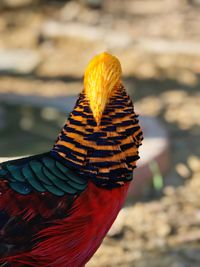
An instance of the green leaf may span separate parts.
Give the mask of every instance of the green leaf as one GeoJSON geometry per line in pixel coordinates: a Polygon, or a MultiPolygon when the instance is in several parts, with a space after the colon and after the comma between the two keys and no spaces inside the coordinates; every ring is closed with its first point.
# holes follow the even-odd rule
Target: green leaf
{"type": "Polygon", "coordinates": [[[152,161],[150,164],[150,168],[153,175],[153,185],[156,190],[159,191],[163,188],[164,184],[163,181],[163,177],[160,171],[160,169],[158,163],[156,161],[152,161]]]}

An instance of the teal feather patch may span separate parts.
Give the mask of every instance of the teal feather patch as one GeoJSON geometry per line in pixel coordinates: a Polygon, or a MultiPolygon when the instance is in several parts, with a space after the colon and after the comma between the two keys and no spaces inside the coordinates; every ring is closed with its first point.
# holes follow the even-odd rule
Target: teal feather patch
{"type": "Polygon", "coordinates": [[[48,190],[47,191],[57,196],[62,196],[66,193],[64,191],[60,190],[55,186],[47,185],[45,183],[44,187],[48,190]]]}
{"type": "Polygon", "coordinates": [[[50,165],[48,160],[48,162],[47,163],[47,158],[44,158],[42,161],[47,169],[49,170],[55,175],[61,179],[65,181],[66,181],[67,177],[67,176],[58,169],[55,163],[55,160],[52,160],[50,165]]]}
{"type": "Polygon", "coordinates": [[[45,188],[42,185],[38,180],[36,177],[38,177],[34,175],[29,165],[28,164],[26,165],[22,168],[22,172],[26,178],[26,179],[32,187],[36,190],[40,192],[45,192],[45,188]]]}
{"type": "Polygon", "coordinates": [[[67,181],[65,182],[62,180],[58,178],[49,171],[48,170],[47,168],[43,168],[44,174],[53,182],[55,186],[64,191],[67,193],[71,194],[75,194],[76,193],[76,189],[71,187],[72,186],[68,185],[67,181]]]}
{"type": "Polygon", "coordinates": [[[45,157],[45,158],[42,159],[42,161],[46,167],[50,169],[53,168],[54,168],[55,164],[55,160],[54,159],[45,157]]]}
{"type": "Polygon", "coordinates": [[[2,168],[1,170],[0,168],[0,179],[3,178],[4,178],[4,176],[8,174],[8,171],[2,168]]]}
{"type": "Polygon", "coordinates": [[[35,160],[33,160],[29,162],[29,165],[36,176],[37,176],[41,183],[44,183],[48,185],[52,185],[52,182],[44,175],[42,170],[43,166],[44,165],[40,162],[35,160]]]}
{"type": "Polygon", "coordinates": [[[68,182],[67,183],[74,188],[75,188],[81,191],[85,189],[85,184],[81,184],[77,183],[76,182],[72,180],[68,180],[68,182]]]}
{"type": "Polygon", "coordinates": [[[20,194],[26,195],[29,194],[32,190],[31,186],[26,183],[22,182],[10,182],[9,185],[12,189],[20,194]]]}
{"type": "Polygon", "coordinates": [[[60,162],[56,161],[56,166],[66,175],[67,175],[68,178],[74,181],[75,181],[80,184],[85,184],[88,182],[84,179],[83,179],[72,171],[67,168],[62,164],[60,162]]]}
{"type": "Polygon", "coordinates": [[[57,196],[62,196],[66,194],[76,195],[79,194],[87,188],[88,181],[68,168],[68,167],[51,156],[50,153],[43,154],[10,161],[0,164],[0,178],[7,179],[10,187],[11,188],[18,193],[25,195],[31,193],[33,190],[40,193],[48,192],[57,196]]]}
{"type": "Polygon", "coordinates": [[[10,174],[12,174],[12,177],[18,181],[23,182],[25,181],[25,177],[23,175],[19,166],[11,165],[12,164],[7,164],[6,167],[10,174]]]}
{"type": "Polygon", "coordinates": [[[86,180],[81,178],[81,180],[79,176],[69,169],[67,169],[66,172],[67,176],[73,181],[79,184],[83,184],[82,185],[87,183],[87,181],[86,180]]]}

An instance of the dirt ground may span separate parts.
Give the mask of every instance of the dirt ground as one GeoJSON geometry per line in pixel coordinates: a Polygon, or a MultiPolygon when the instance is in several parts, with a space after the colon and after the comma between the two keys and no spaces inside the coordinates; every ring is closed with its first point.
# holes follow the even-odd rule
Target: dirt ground
{"type": "Polygon", "coordinates": [[[47,1],[42,1],[4,0],[0,6],[0,62],[0,98],[2,93],[23,94],[32,94],[50,97],[71,95],[76,94],[81,90],[84,67],[93,55],[104,50],[110,51],[118,56],[122,63],[124,83],[130,94],[134,98],[136,109],[141,115],[145,115],[158,117],[168,131],[171,145],[171,167],[164,177],[164,186],[159,195],[153,193],[149,199],[126,205],[110,233],[99,250],[87,266],[92,267],[198,267],[200,263],[200,146],[199,138],[200,134],[200,20],[200,0],[148,0],[134,1],[127,0],[123,1],[47,1]],[[19,67],[21,62],[13,69],[4,68],[1,57],[6,51],[20,51],[18,49],[36,53],[39,60],[32,68],[22,72],[19,67]],[[21,3],[16,6],[16,1],[21,3]]]}

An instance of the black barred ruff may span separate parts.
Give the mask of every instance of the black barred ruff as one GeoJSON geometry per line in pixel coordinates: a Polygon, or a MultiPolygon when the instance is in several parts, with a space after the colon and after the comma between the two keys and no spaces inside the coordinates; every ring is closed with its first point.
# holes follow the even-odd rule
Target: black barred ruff
{"type": "Polygon", "coordinates": [[[132,180],[132,171],[136,166],[136,162],[139,158],[138,152],[138,148],[141,144],[143,138],[141,129],[138,123],[137,115],[134,112],[133,104],[124,87],[120,85],[121,86],[117,89],[107,105],[102,117],[100,125],[97,126],[89,106],[89,102],[84,93],[81,93],[74,108],[56,141],[56,142],[50,154],[60,160],[69,167],[74,168],[77,172],[85,174],[85,177],[92,180],[96,185],[108,188],[118,187],[122,185],[126,182],[132,180]]]}

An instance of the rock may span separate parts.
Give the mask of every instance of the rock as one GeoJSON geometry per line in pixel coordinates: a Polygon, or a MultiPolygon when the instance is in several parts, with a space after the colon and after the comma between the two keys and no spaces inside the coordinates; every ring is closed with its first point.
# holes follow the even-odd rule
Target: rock
{"type": "Polygon", "coordinates": [[[58,38],[75,38],[84,39],[89,41],[93,41],[100,40],[103,38],[103,30],[101,29],[97,29],[96,27],[85,25],[81,25],[83,24],[75,22],[73,23],[61,23],[57,21],[48,21],[43,24],[42,31],[42,35],[46,38],[53,38],[51,39],[58,38]]]}
{"type": "Polygon", "coordinates": [[[116,48],[121,48],[119,49],[127,48],[131,45],[133,41],[131,37],[130,36],[126,34],[121,32],[122,33],[115,31],[107,31],[109,32],[105,32],[104,36],[104,40],[109,48],[109,49],[116,48]]]}
{"type": "Polygon", "coordinates": [[[200,125],[200,119],[199,121],[200,111],[199,107],[200,103],[200,97],[198,93],[193,96],[188,95],[188,94],[181,91],[180,92],[176,91],[171,91],[164,93],[162,97],[163,101],[163,103],[167,105],[167,107],[164,115],[165,119],[169,122],[175,122],[179,125],[181,129],[186,130],[191,129],[194,125],[195,127],[199,125],[200,125]],[[192,112],[188,112],[189,109],[192,112]]]}
{"type": "Polygon", "coordinates": [[[200,171],[200,158],[194,155],[190,155],[192,156],[189,156],[188,160],[188,164],[191,169],[191,170],[195,172],[200,171]]]}
{"type": "Polygon", "coordinates": [[[137,108],[141,111],[143,115],[158,116],[161,111],[162,107],[162,103],[158,97],[156,96],[147,96],[147,97],[143,99],[137,104],[137,108]]]}
{"type": "Polygon", "coordinates": [[[167,186],[166,188],[165,186],[164,192],[166,196],[171,196],[169,197],[174,196],[175,192],[175,188],[171,186],[167,186]]]}
{"type": "MultiPolygon", "coordinates": [[[[191,229],[189,233],[187,233],[184,229],[184,231],[181,235],[181,232],[178,237],[175,238],[175,240],[171,240],[176,244],[178,243],[181,244],[179,243],[199,242],[200,240],[200,231],[198,230],[191,231],[191,229]]],[[[193,222],[190,223],[193,224],[193,222]]]]}
{"type": "Polygon", "coordinates": [[[176,41],[167,40],[160,38],[140,38],[142,39],[138,39],[138,44],[140,48],[151,53],[160,54],[171,54],[176,55],[180,54],[189,55],[193,55],[195,56],[200,55],[200,46],[199,42],[198,42],[187,40],[183,42],[174,40],[176,41]]]}
{"type": "Polygon", "coordinates": [[[182,163],[178,163],[175,168],[176,168],[177,173],[183,178],[187,179],[188,178],[191,176],[191,172],[188,167],[184,164],[182,163]]]}
{"type": "Polygon", "coordinates": [[[106,8],[110,11],[124,12],[126,9],[126,13],[132,15],[136,15],[151,16],[159,14],[163,14],[163,13],[172,11],[173,9],[177,7],[177,1],[170,1],[170,4],[168,4],[168,1],[148,0],[138,0],[130,1],[132,0],[127,1],[123,1],[123,5],[120,0],[113,0],[111,1],[105,1],[106,8]]]}
{"type": "Polygon", "coordinates": [[[13,74],[29,74],[33,72],[37,67],[39,64],[41,60],[40,55],[36,51],[24,49],[4,49],[0,50],[0,73],[13,74]]]}
{"type": "Polygon", "coordinates": [[[161,223],[157,229],[157,233],[160,238],[164,238],[170,234],[171,230],[171,228],[169,224],[163,222],[162,225],[161,223]]]}
{"type": "Polygon", "coordinates": [[[64,21],[69,21],[73,20],[78,17],[78,16],[80,13],[82,8],[81,7],[80,3],[73,1],[69,1],[71,2],[67,2],[67,3],[62,9],[60,15],[61,20],[64,21]]]}
{"type": "Polygon", "coordinates": [[[95,41],[100,42],[109,49],[114,48],[126,48],[130,46],[132,42],[132,38],[128,35],[123,33],[124,32],[113,31],[106,29],[77,22],[63,23],[61,23],[57,21],[48,21],[43,24],[42,31],[42,35],[46,38],[73,38],[80,39],[88,41],[95,41]]]}

